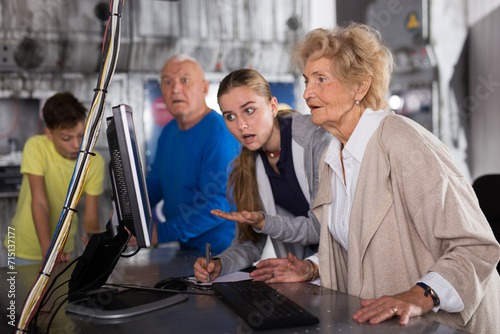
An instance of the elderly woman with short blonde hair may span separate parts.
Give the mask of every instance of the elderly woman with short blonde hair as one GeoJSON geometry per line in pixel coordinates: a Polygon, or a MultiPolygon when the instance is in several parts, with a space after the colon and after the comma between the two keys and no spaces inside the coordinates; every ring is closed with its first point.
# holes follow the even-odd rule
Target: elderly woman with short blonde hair
{"type": "Polygon", "coordinates": [[[473,189],[455,165],[447,148],[437,137],[415,122],[388,110],[386,100],[393,64],[391,53],[377,31],[365,25],[352,24],[342,28],[313,30],[295,47],[294,57],[302,71],[306,85],[303,96],[311,111],[313,124],[321,126],[334,135],[319,165],[319,187],[312,209],[321,224],[319,253],[307,260],[300,260],[289,254],[287,258],[262,260],[251,275],[265,282],[302,281],[320,278],[323,286],[362,298],[361,307],[353,316],[356,321],[375,324],[398,315],[401,326],[409,323],[411,317],[424,316],[456,328],[475,333],[500,333],[500,278],[496,268],[500,255],[500,246],[480,208],[473,189]]]}

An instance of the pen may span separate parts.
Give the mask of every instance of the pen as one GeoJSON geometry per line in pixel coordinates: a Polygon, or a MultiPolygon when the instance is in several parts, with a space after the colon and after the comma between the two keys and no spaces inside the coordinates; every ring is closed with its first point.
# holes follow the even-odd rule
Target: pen
{"type": "MultiPolygon", "coordinates": [[[[210,243],[206,243],[206,264],[208,269],[208,264],[210,263],[211,259],[211,248],[210,243]]],[[[210,281],[210,274],[208,273],[207,277],[207,281],[210,281]]]]}

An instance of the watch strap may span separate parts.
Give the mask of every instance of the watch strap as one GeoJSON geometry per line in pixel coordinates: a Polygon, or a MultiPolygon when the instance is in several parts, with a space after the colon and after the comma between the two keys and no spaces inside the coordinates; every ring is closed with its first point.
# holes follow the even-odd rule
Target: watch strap
{"type": "Polygon", "coordinates": [[[415,285],[417,285],[424,289],[424,294],[426,297],[430,295],[433,301],[434,305],[434,307],[438,307],[440,304],[440,300],[438,296],[432,288],[426,284],[422,282],[419,282],[415,285]]]}

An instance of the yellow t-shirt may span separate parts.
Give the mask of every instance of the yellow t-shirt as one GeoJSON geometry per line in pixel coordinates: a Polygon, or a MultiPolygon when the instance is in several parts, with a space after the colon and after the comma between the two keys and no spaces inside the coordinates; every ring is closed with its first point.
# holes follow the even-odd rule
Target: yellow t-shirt
{"type": "MultiPolygon", "coordinates": [[[[23,176],[22,183],[15,214],[10,226],[15,229],[15,253],[16,257],[32,260],[39,260],[43,259],[32,215],[31,204],[31,192],[27,174],[43,176],[50,208],[50,217],[51,233],[53,237],[65,203],[70,182],[73,176],[76,160],[66,159],[57,152],[52,142],[44,135],[38,135],[28,139],[24,147],[21,165],[21,172],[23,176]]],[[[86,193],[97,196],[103,193],[104,161],[101,155],[96,153],[91,159],[91,163],[82,194],[86,193]]],[[[73,251],[75,235],[77,231],[78,217],[74,213],[70,230],[64,250],[69,253],[73,251]]],[[[4,243],[7,247],[7,238],[4,243]]]]}

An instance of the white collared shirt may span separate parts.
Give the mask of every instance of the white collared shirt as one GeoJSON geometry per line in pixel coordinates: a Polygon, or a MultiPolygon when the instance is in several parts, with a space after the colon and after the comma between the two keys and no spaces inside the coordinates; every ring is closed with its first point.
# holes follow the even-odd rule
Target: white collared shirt
{"type": "Polygon", "coordinates": [[[348,248],[348,241],[349,219],[358,178],[365,149],[369,140],[378,127],[383,118],[392,113],[388,111],[377,111],[367,108],[363,113],[357,125],[342,151],[343,168],[340,159],[341,144],[340,140],[334,137],[331,142],[325,153],[324,160],[333,170],[333,174],[331,186],[331,190],[334,195],[332,203],[329,206],[329,219],[328,223],[329,229],[333,237],[347,250],[348,248]],[[344,172],[345,174],[345,184],[344,181],[344,172]]]}

